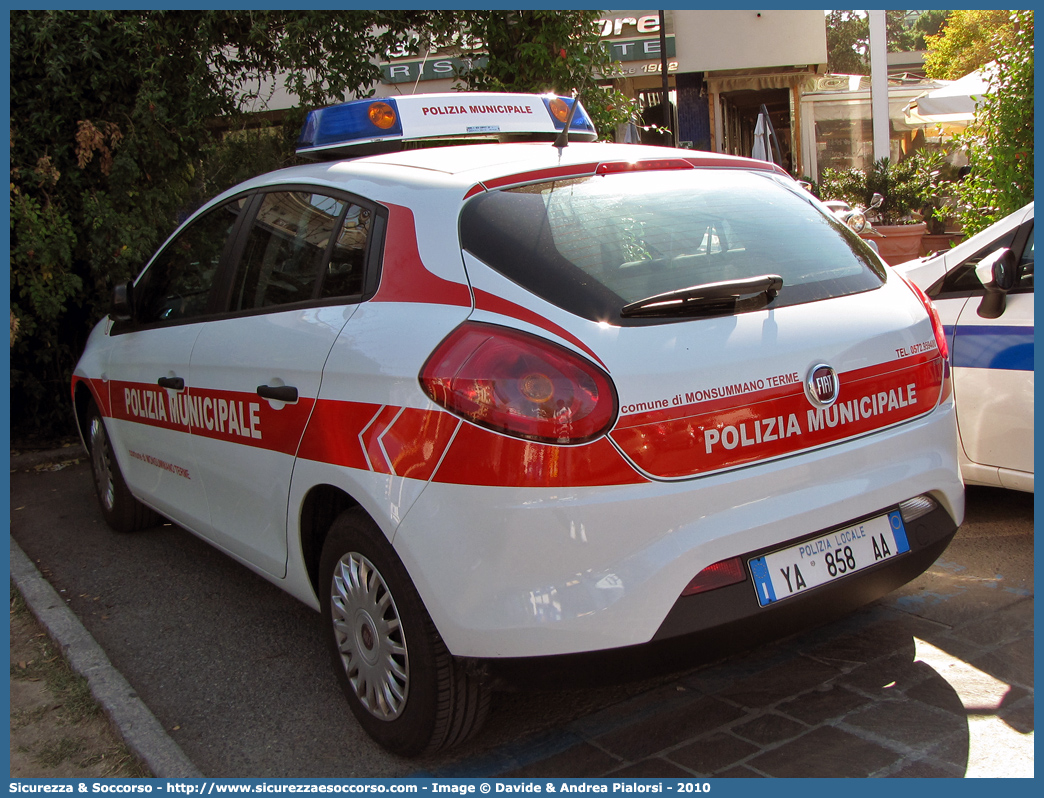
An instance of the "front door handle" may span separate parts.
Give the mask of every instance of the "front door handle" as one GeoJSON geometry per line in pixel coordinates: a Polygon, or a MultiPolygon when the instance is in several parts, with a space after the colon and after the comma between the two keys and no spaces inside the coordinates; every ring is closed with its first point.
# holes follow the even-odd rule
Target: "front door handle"
{"type": "Polygon", "coordinates": [[[296,403],[298,400],[298,391],[296,387],[290,386],[273,386],[263,385],[257,387],[256,391],[259,396],[266,399],[287,403],[296,403]]]}
{"type": "Polygon", "coordinates": [[[157,383],[160,387],[172,389],[178,391],[184,390],[185,386],[184,378],[178,377],[162,377],[157,380],[157,383]]]}

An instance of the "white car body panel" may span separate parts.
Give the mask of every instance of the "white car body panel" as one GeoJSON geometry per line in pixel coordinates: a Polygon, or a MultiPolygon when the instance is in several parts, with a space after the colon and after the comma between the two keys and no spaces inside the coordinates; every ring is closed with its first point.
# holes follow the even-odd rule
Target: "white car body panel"
{"type": "Polygon", "coordinates": [[[287,491],[300,441],[309,418],[308,398],[318,395],[326,357],[356,306],[341,306],[210,321],[204,324],[194,349],[187,383],[206,386],[207,395],[228,397],[230,413],[220,433],[189,435],[201,479],[206,486],[211,515],[213,541],[275,577],[285,577],[287,553],[287,491]],[[293,405],[260,397],[255,393],[259,385],[296,387],[304,401],[293,405]],[[267,342],[263,349],[254,345],[258,340],[267,342]]]}
{"type": "Polygon", "coordinates": [[[188,373],[192,350],[202,328],[202,324],[189,324],[174,328],[142,330],[107,338],[105,343],[109,356],[104,378],[108,396],[101,399],[113,419],[109,429],[114,452],[131,491],[151,507],[168,516],[175,514],[193,531],[205,535],[210,531],[210,512],[204,485],[198,473],[198,463],[187,436],[171,418],[169,401],[177,392],[157,386],[158,378],[185,378],[188,373]]]}
{"type": "MultiPolygon", "coordinates": [[[[991,366],[977,367],[958,365],[967,359],[982,362],[990,355],[978,352],[968,357],[964,348],[980,347],[985,338],[1004,339],[1014,336],[1025,337],[1020,331],[1033,329],[1033,295],[1023,294],[1008,296],[1006,309],[1001,319],[984,320],[976,314],[977,299],[969,299],[960,311],[954,343],[954,388],[961,442],[969,460],[982,466],[1005,468],[1033,474],[1033,434],[1027,435],[1026,421],[1034,417],[1034,373],[1030,370],[991,366]]],[[[1003,349],[994,356],[994,361],[1016,357],[1003,349]]],[[[1032,349],[1032,340],[1014,346],[1032,349]]]]}
{"type": "MultiPolygon", "coordinates": [[[[462,250],[457,230],[465,197],[516,182],[541,181],[578,165],[663,157],[664,149],[618,145],[526,145],[518,144],[408,152],[286,170],[249,181],[201,209],[252,188],[305,185],[353,193],[388,210],[382,278],[374,296],[361,303],[235,317],[92,339],[91,347],[111,347],[129,361],[136,336],[169,336],[171,342],[130,367],[98,373],[93,351],[80,362],[76,379],[151,384],[175,358],[192,390],[239,397],[236,438],[163,430],[133,420],[114,420],[114,439],[122,451],[148,439],[158,458],[175,451],[199,479],[163,493],[169,473],[120,460],[136,495],[313,607],[319,606],[302,537],[302,512],[311,490],[324,486],[341,491],[365,510],[395,548],[452,655],[493,658],[560,654],[640,644],[651,639],[689,581],[705,566],[883,511],[919,494],[930,494],[958,525],[963,517],[963,486],[956,468],[955,411],[930,319],[908,286],[893,277],[874,290],[807,304],[686,322],[619,327],[582,318],[536,296],[462,250]],[[615,383],[622,413],[608,434],[577,446],[530,442],[485,429],[434,404],[417,378],[436,344],[467,319],[537,334],[599,365],[615,383]],[[841,399],[856,414],[854,421],[815,422],[802,385],[818,362],[830,364],[842,375],[841,399]],[[269,451],[265,435],[294,409],[248,396],[260,385],[276,380],[299,388],[305,427],[280,431],[281,446],[269,451]],[[675,442],[670,466],[643,457],[658,429],[675,442]],[[750,384],[722,405],[709,400],[712,387],[750,384]],[[776,419],[777,404],[788,435],[769,438],[768,427],[743,425],[776,419]],[[683,440],[694,453],[716,457],[707,466],[693,460],[683,440]]],[[[700,152],[709,169],[738,163],[700,152]]]]}

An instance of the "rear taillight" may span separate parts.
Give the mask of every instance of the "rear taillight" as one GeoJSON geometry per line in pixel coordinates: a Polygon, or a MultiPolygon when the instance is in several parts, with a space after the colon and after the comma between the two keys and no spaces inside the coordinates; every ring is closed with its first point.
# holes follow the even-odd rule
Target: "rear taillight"
{"type": "Polygon", "coordinates": [[[701,570],[691,581],[681,594],[683,597],[705,592],[744,581],[746,577],[741,558],[735,557],[730,559],[717,562],[701,570]]]}
{"type": "Polygon", "coordinates": [[[460,326],[444,339],[428,359],[420,374],[420,383],[426,394],[439,405],[479,425],[520,438],[558,444],[575,444],[587,442],[605,434],[615,421],[618,407],[615,389],[608,375],[595,365],[565,348],[533,335],[497,326],[469,322],[460,326]]]}
{"type": "Polygon", "coordinates": [[[912,281],[901,275],[899,275],[906,283],[920,300],[928,313],[932,324],[933,330],[939,351],[943,358],[948,358],[948,344],[944,328],[937,310],[929,297],[925,294],[923,290],[912,281]]]}

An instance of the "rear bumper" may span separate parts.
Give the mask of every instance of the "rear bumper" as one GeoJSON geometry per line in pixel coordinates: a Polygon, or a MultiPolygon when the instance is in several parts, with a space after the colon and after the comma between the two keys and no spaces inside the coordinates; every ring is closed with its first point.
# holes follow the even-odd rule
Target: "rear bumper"
{"type": "MultiPolygon", "coordinates": [[[[906,525],[910,549],[906,554],[870,567],[850,576],[765,607],[759,605],[749,571],[744,582],[697,595],[679,598],[653,638],[653,642],[691,635],[709,633],[723,635],[730,639],[749,637],[752,642],[782,629],[784,634],[832,619],[873,601],[916,578],[934,562],[951,541],[958,527],[942,507],[938,508],[906,525]]],[[[768,553],[771,548],[744,554],[743,561],[768,553]]],[[[801,541],[796,539],[772,548],[778,549],[801,541]]]]}
{"type": "Polygon", "coordinates": [[[964,517],[964,489],[958,472],[953,405],[948,402],[926,417],[864,438],[777,461],[692,480],[597,487],[515,489],[429,483],[395,531],[392,542],[452,655],[482,659],[566,655],[646,644],[673,629],[680,595],[693,577],[710,564],[757,551],[772,550],[823,530],[838,528],[924,493],[936,499],[955,528],[964,517]]]}
{"type": "MultiPolygon", "coordinates": [[[[957,525],[942,506],[906,525],[911,551],[837,581],[761,608],[749,572],[744,582],[678,600],[649,643],[615,649],[549,657],[520,657],[487,661],[485,665],[493,676],[512,685],[551,686],[605,684],[689,668],[828,622],[876,600],[918,577],[942,554],[957,531],[957,525]]],[[[745,554],[743,562],[770,551],[765,549],[745,554]]]]}

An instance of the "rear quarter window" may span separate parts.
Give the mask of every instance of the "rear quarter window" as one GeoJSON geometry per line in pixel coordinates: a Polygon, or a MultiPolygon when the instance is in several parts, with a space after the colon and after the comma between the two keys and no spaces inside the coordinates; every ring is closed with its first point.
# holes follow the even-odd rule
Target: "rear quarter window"
{"type": "Polygon", "coordinates": [[[836,220],[822,213],[804,197],[770,177],[739,170],[703,170],[696,169],[602,175],[536,184],[478,195],[466,204],[461,215],[461,247],[509,278],[560,307],[588,319],[623,324],[663,323],[665,319],[624,319],[619,310],[630,302],[696,285],[774,274],[783,277],[783,288],[770,307],[780,307],[872,290],[884,281],[883,267],[868,253],[865,244],[836,220]]]}

